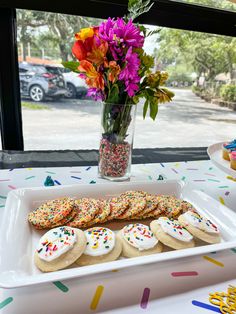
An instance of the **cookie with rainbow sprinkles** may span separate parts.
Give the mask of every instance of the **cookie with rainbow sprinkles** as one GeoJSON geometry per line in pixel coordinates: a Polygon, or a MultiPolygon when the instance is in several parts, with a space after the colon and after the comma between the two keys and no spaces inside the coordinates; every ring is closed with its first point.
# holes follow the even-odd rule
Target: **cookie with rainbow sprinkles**
{"type": "Polygon", "coordinates": [[[74,263],[81,255],[84,251],[86,246],[86,238],[83,232],[79,229],[71,228],[66,226],[62,226],[50,230],[47,232],[40,238],[34,257],[35,264],[41,271],[46,272],[56,271],[67,267],[74,263]]]}
{"type": "Polygon", "coordinates": [[[91,198],[82,198],[74,201],[76,205],[76,214],[72,221],[68,222],[67,225],[71,227],[79,228],[83,228],[86,227],[89,222],[92,221],[100,209],[99,204],[99,200],[98,200],[91,198]]]}
{"type": "Polygon", "coordinates": [[[65,198],[60,198],[53,200],[51,200],[41,205],[36,209],[28,214],[28,221],[37,229],[43,229],[52,228],[55,226],[60,225],[74,218],[75,214],[75,208],[76,206],[73,199],[68,197],[63,197],[65,198]]]}
{"type": "Polygon", "coordinates": [[[158,240],[167,246],[177,250],[180,249],[191,248],[195,246],[195,243],[192,235],[176,220],[170,219],[166,217],[160,217],[159,219],[155,220],[154,220],[150,223],[150,227],[152,231],[158,240]]]}
{"type": "Polygon", "coordinates": [[[122,243],[122,255],[126,257],[135,257],[153,254],[161,252],[163,248],[162,244],[158,240],[148,226],[140,223],[130,224],[126,226],[121,230],[119,231],[117,236],[121,239],[122,243]]]}
{"type": "Polygon", "coordinates": [[[76,262],[80,266],[91,265],[100,263],[113,261],[117,259],[120,255],[122,250],[122,245],[120,240],[113,231],[107,228],[101,227],[94,227],[88,229],[84,232],[86,239],[86,247],[84,253],[80,256],[76,262]]]}
{"type": "Polygon", "coordinates": [[[195,237],[205,242],[214,244],[215,243],[219,243],[221,240],[219,228],[213,223],[208,219],[204,217],[199,215],[198,213],[190,211],[188,211],[183,214],[179,216],[178,220],[182,226],[183,226],[195,237]]]}

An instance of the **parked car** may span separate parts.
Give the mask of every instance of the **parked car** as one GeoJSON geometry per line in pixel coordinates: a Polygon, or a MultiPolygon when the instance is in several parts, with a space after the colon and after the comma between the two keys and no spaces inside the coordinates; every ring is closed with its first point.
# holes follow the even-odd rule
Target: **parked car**
{"type": "Polygon", "coordinates": [[[20,83],[20,90],[22,96],[28,96],[34,101],[38,102],[42,101],[47,97],[51,97],[57,99],[63,96],[67,93],[66,84],[62,74],[56,67],[47,65],[30,64],[25,62],[19,63],[20,83]]]}
{"type": "Polygon", "coordinates": [[[78,76],[78,73],[75,73],[66,68],[62,67],[59,68],[59,69],[63,74],[63,76],[65,80],[67,88],[67,92],[65,96],[68,98],[74,98],[78,97],[80,98],[84,97],[87,93],[87,90],[88,88],[84,80],[78,76]]]}

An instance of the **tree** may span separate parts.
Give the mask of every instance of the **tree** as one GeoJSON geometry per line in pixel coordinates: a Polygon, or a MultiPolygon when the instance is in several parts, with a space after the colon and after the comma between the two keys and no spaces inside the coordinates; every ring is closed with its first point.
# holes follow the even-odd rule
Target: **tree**
{"type": "MultiPolygon", "coordinates": [[[[23,59],[26,59],[27,44],[28,42],[32,43],[35,47],[44,48],[39,46],[39,38],[46,41],[51,43],[59,48],[61,59],[66,62],[71,56],[71,49],[74,39],[74,34],[82,28],[98,24],[100,20],[92,18],[88,18],[57,13],[43,12],[23,10],[17,10],[17,20],[18,36],[18,40],[23,46],[23,59]],[[37,35],[35,30],[37,29],[37,35]]],[[[44,44],[42,41],[41,43],[42,47],[44,44]]]]}
{"type": "Polygon", "coordinates": [[[222,9],[226,10],[230,10],[234,11],[236,7],[236,5],[232,3],[228,2],[230,1],[232,2],[236,0],[233,0],[199,0],[184,0],[184,2],[190,3],[198,5],[207,6],[214,8],[222,9]]]}
{"type": "Polygon", "coordinates": [[[17,32],[18,42],[22,43],[23,53],[23,58],[24,62],[26,60],[27,50],[27,45],[28,43],[32,43],[34,39],[34,30],[39,27],[43,26],[47,23],[44,19],[44,13],[40,12],[26,10],[22,10],[20,9],[18,10],[17,11],[17,32]]]}
{"type": "Polygon", "coordinates": [[[156,58],[158,62],[168,62],[168,64],[185,64],[190,66],[199,77],[204,73],[206,81],[212,81],[218,73],[230,73],[232,79],[233,71],[233,66],[236,62],[236,40],[235,38],[219,36],[196,32],[171,29],[162,29],[158,41],[160,46],[157,52],[156,58]]]}

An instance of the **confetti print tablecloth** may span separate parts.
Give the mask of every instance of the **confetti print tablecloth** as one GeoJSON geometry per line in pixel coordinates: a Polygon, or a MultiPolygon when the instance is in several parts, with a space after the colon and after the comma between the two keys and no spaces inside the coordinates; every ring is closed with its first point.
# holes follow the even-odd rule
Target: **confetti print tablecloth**
{"type": "MultiPolygon", "coordinates": [[[[144,313],[142,312],[167,314],[178,313],[184,314],[197,313],[212,313],[220,311],[208,302],[208,293],[215,291],[226,291],[228,284],[236,285],[236,249],[227,250],[202,256],[198,256],[160,263],[116,271],[60,282],[9,290],[0,289],[0,313],[13,314],[63,314],[68,313],[72,314],[101,313],[144,313]]],[[[236,182],[219,170],[209,161],[195,161],[191,162],[156,164],[134,165],[132,169],[132,181],[156,181],[161,174],[165,179],[180,179],[186,182],[191,182],[198,188],[232,209],[236,211],[236,182]]],[[[22,187],[43,186],[46,176],[51,175],[56,185],[61,185],[85,183],[96,184],[105,182],[97,179],[97,167],[70,167],[66,168],[40,168],[0,170],[0,219],[4,209],[7,195],[10,190],[22,187]]]]}

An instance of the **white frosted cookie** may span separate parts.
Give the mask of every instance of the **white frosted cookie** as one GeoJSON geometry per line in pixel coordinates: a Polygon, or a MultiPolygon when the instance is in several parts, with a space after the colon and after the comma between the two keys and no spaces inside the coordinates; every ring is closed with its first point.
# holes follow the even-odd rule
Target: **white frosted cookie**
{"type": "Polygon", "coordinates": [[[90,228],[85,231],[84,232],[87,240],[87,244],[86,248],[84,252],[76,262],[80,266],[91,265],[99,263],[107,262],[116,260],[120,256],[122,249],[122,245],[120,239],[116,237],[115,233],[109,229],[102,227],[93,227],[95,228],[90,228]]]}
{"type": "Polygon", "coordinates": [[[221,241],[220,234],[218,227],[214,224],[208,219],[204,217],[201,216],[195,212],[189,211],[187,211],[187,212],[179,216],[178,221],[195,237],[205,242],[210,243],[218,243],[221,241]]]}
{"type": "Polygon", "coordinates": [[[162,245],[154,235],[152,231],[151,231],[149,227],[143,224],[138,223],[136,224],[130,224],[126,226],[121,230],[119,231],[117,236],[121,239],[122,243],[122,255],[126,257],[136,257],[141,256],[158,253],[162,251],[163,247],[162,245]]]}
{"type": "Polygon", "coordinates": [[[195,243],[194,244],[193,236],[184,228],[183,228],[177,220],[173,220],[166,217],[161,217],[157,220],[154,220],[150,223],[150,227],[152,231],[158,240],[167,246],[172,248],[175,249],[182,249],[194,247],[195,243]]]}
{"type": "Polygon", "coordinates": [[[49,272],[59,270],[67,267],[75,262],[80,256],[84,251],[86,247],[86,238],[82,230],[65,226],[52,229],[47,232],[40,238],[39,243],[34,256],[34,260],[36,265],[41,271],[45,272],[49,272]]]}

